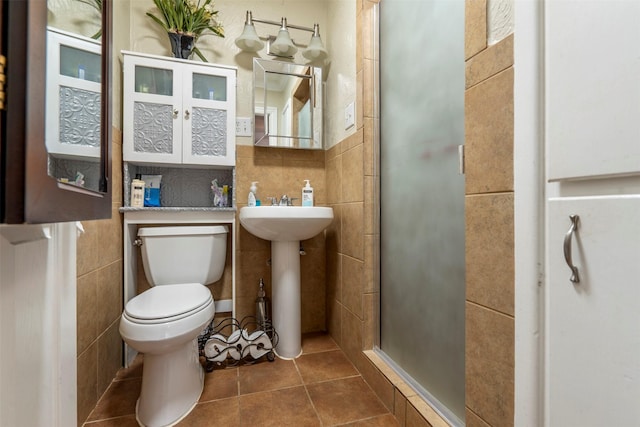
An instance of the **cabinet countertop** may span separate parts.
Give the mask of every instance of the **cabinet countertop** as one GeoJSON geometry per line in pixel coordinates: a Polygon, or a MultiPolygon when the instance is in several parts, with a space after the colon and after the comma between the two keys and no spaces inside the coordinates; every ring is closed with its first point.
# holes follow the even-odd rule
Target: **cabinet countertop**
{"type": "Polygon", "coordinates": [[[237,211],[237,207],[136,207],[124,206],[119,208],[119,212],[123,213],[126,212],[152,212],[195,212],[233,212],[237,211]]]}

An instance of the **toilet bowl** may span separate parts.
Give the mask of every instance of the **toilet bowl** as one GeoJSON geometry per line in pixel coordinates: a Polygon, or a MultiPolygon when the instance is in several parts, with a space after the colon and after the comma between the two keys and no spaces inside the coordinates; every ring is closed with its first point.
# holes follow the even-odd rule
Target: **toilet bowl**
{"type": "Polygon", "coordinates": [[[184,227],[165,227],[139,228],[138,235],[142,241],[142,251],[145,274],[152,287],[129,301],[126,305],[120,321],[120,334],[127,344],[144,355],[141,393],[136,406],[136,417],[139,424],[149,427],[162,427],[174,425],[187,416],[197,403],[204,387],[204,372],[199,359],[197,337],[215,316],[214,301],[208,288],[204,285],[219,280],[225,267],[227,226],[184,227]]]}

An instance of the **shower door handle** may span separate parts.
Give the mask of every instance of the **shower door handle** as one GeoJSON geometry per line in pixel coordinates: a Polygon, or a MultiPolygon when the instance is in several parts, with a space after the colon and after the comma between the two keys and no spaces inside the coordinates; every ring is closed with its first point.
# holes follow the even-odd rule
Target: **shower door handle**
{"type": "Polygon", "coordinates": [[[580,281],[578,268],[573,264],[572,257],[572,240],[573,234],[577,231],[579,220],[579,215],[570,215],[571,225],[564,238],[563,248],[565,260],[567,264],[571,270],[572,274],[569,280],[574,283],[579,283],[580,281]]]}

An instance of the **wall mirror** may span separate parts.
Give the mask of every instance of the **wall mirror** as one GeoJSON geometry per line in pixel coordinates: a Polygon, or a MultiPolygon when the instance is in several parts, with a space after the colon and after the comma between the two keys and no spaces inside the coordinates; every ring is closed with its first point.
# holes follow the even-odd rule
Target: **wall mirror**
{"type": "Polygon", "coordinates": [[[314,66],[254,58],[253,68],[254,141],[257,146],[306,149],[323,149],[322,135],[323,119],[322,69],[314,66]]]}
{"type": "Polygon", "coordinates": [[[2,54],[7,57],[6,76],[6,104],[2,116],[2,160],[0,170],[2,181],[2,223],[36,223],[108,218],[111,214],[111,92],[111,0],[37,0],[28,1],[3,2],[2,54]]]}
{"type": "Polygon", "coordinates": [[[102,0],[47,0],[47,12],[46,116],[45,141],[49,156],[48,173],[60,182],[92,191],[101,191],[101,88],[102,74],[101,70],[102,0]]]}

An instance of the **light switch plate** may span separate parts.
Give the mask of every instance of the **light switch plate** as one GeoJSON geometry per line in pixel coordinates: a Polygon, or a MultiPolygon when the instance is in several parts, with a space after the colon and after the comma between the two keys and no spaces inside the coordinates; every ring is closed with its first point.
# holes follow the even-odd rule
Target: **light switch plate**
{"type": "Polygon", "coordinates": [[[236,136],[252,136],[252,125],[251,118],[245,117],[236,117],[236,136]]]}
{"type": "Polygon", "coordinates": [[[349,129],[355,125],[355,111],[354,102],[350,102],[345,109],[345,130],[349,129]]]}

